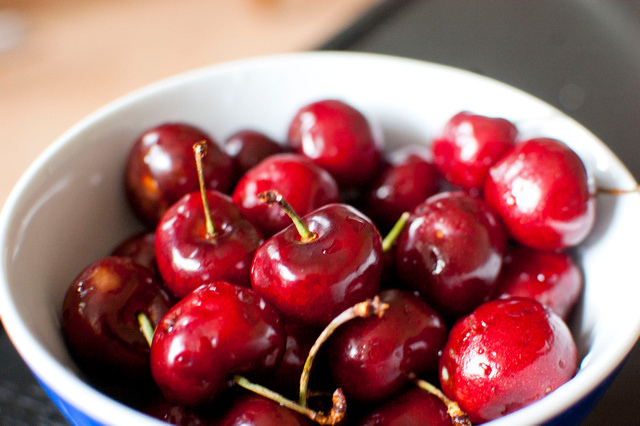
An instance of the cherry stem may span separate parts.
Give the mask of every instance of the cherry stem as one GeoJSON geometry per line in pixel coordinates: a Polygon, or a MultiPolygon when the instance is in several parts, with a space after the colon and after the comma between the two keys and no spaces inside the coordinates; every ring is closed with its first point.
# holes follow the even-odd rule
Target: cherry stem
{"type": "Polygon", "coordinates": [[[136,314],[136,315],[141,331],[145,338],[149,346],[151,346],[155,329],[148,317],[144,312],[140,312],[136,314]]]}
{"type": "Polygon", "coordinates": [[[281,194],[274,190],[267,190],[257,195],[258,198],[264,203],[270,206],[277,203],[283,211],[291,218],[301,237],[301,241],[304,243],[312,242],[318,237],[317,233],[310,231],[308,227],[303,222],[299,215],[294,210],[289,203],[285,200],[281,194]]]}
{"type": "Polygon", "coordinates": [[[420,388],[432,394],[440,399],[447,407],[447,412],[451,418],[455,426],[473,426],[468,416],[460,407],[458,403],[446,397],[442,391],[430,383],[424,380],[416,379],[415,384],[420,388]]]}
{"type": "Polygon", "coordinates": [[[342,421],[346,413],[346,400],[341,390],[337,388],[332,397],[333,406],[328,414],[315,411],[307,407],[304,407],[297,403],[261,385],[254,383],[242,376],[238,375],[234,375],[232,379],[236,384],[259,395],[276,402],[285,407],[303,415],[316,422],[323,425],[334,425],[342,421]]]}
{"type": "Polygon", "coordinates": [[[383,316],[389,305],[385,303],[381,303],[379,297],[376,296],[372,299],[368,299],[353,306],[347,309],[333,319],[322,332],[316,340],[309,353],[304,365],[300,380],[299,403],[301,406],[306,407],[308,398],[308,384],[311,370],[314,360],[322,345],[332,334],[341,325],[355,318],[366,318],[375,315],[379,317],[383,316]]]}
{"type": "Polygon", "coordinates": [[[206,238],[210,239],[215,237],[216,233],[207,197],[207,192],[204,178],[202,160],[207,152],[206,140],[201,140],[203,141],[196,142],[193,146],[200,189],[203,205],[206,227],[206,238]]]}
{"type": "Polygon", "coordinates": [[[599,186],[597,189],[597,193],[601,194],[614,195],[620,195],[632,193],[640,193],[640,185],[639,185],[634,188],[629,190],[613,189],[600,188],[599,186]]]}
{"type": "Polygon", "coordinates": [[[384,252],[388,252],[391,248],[398,237],[407,224],[410,216],[410,212],[404,212],[383,240],[382,243],[382,247],[384,252]]]}

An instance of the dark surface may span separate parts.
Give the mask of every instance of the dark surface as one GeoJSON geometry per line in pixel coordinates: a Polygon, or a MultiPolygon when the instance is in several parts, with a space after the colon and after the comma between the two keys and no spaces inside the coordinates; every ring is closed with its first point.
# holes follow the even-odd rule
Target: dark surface
{"type": "MultiPolygon", "coordinates": [[[[463,68],[494,78],[522,89],[557,107],[581,123],[601,139],[623,160],[637,180],[640,174],[640,0],[549,1],[411,0],[392,0],[384,2],[343,33],[326,44],[323,48],[373,52],[416,58],[463,68]]],[[[48,399],[18,355],[2,329],[0,336],[0,425],[67,424],[48,399]]],[[[640,344],[636,346],[612,386],[586,421],[584,425],[637,424],[640,414],[640,344]]]]}

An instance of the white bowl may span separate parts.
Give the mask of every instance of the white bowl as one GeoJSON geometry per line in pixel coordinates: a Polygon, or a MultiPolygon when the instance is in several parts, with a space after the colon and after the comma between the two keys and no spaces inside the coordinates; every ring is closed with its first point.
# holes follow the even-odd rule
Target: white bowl
{"type": "MultiPolygon", "coordinates": [[[[220,141],[242,127],[253,127],[283,141],[294,112],[306,103],[323,98],[339,98],[357,107],[381,126],[388,148],[411,143],[428,143],[449,117],[463,109],[514,120],[524,136],[548,136],[563,140],[580,154],[601,188],[633,189],[637,184],[619,160],[585,128],[540,100],[507,85],[458,69],[412,60],[369,54],[316,52],[249,59],[197,70],[148,86],[112,103],[86,118],[54,142],[25,173],[7,200],[0,219],[0,240],[2,244],[2,272],[0,286],[0,311],[5,328],[18,351],[56,403],[72,422],[85,425],[97,422],[108,425],[163,424],[101,394],[86,383],[68,355],[59,328],[62,299],[69,284],[85,265],[110,251],[120,240],[141,228],[128,209],[123,190],[123,167],[131,144],[143,130],[166,121],[184,121],[202,127],[220,141]]],[[[580,371],[571,381],[537,403],[490,423],[497,426],[580,420],[611,379],[640,334],[640,288],[637,281],[637,243],[640,239],[640,194],[634,193],[618,196],[598,195],[598,220],[592,235],[576,252],[586,277],[586,291],[572,324],[582,362],[580,371]]]]}

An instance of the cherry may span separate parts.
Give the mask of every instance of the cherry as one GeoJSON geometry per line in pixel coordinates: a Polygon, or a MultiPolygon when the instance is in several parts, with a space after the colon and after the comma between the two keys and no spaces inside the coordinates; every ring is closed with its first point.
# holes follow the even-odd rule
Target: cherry
{"type": "Polygon", "coordinates": [[[438,397],[419,388],[415,387],[407,390],[389,400],[382,405],[377,407],[358,422],[358,426],[389,426],[412,425],[435,426],[452,426],[452,420],[447,411],[447,407],[438,397]]]}
{"type": "Polygon", "coordinates": [[[417,295],[407,291],[391,289],[382,291],[379,296],[381,302],[389,304],[383,316],[355,319],[344,325],[335,332],[329,341],[329,353],[331,369],[335,383],[342,389],[348,400],[353,399],[357,401],[380,401],[402,390],[414,377],[432,373],[437,370],[439,354],[447,339],[447,330],[443,318],[417,295]]]}
{"type": "Polygon", "coordinates": [[[64,299],[62,310],[61,330],[71,354],[81,367],[93,377],[106,379],[110,381],[123,381],[130,382],[149,377],[149,347],[141,328],[138,317],[142,312],[152,324],[157,324],[173,303],[169,295],[161,288],[151,271],[128,258],[111,256],[94,261],[82,270],[69,286],[64,299]]]}
{"type": "Polygon", "coordinates": [[[259,228],[266,237],[270,236],[290,225],[291,221],[285,212],[276,208],[271,208],[259,199],[258,195],[267,190],[277,190],[289,203],[299,215],[304,215],[326,204],[338,202],[340,196],[338,186],[332,176],[325,170],[317,166],[307,158],[297,154],[279,154],[269,157],[247,172],[239,181],[232,195],[233,202],[239,207],[242,214],[259,228]]]}
{"type": "Polygon", "coordinates": [[[112,256],[127,257],[131,258],[137,263],[148,268],[156,274],[158,274],[155,249],[155,232],[141,232],[133,235],[123,241],[116,246],[111,253],[112,256]]]}
{"type": "Polygon", "coordinates": [[[276,402],[255,394],[244,394],[232,402],[231,407],[216,424],[220,426],[310,426],[314,423],[309,420],[305,417],[283,406],[276,402]]]}
{"type": "Polygon", "coordinates": [[[456,318],[468,313],[483,302],[487,301],[493,292],[502,264],[502,259],[506,249],[506,234],[500,222],[484,202],[465,193],[457,191],[436,194],[417,206],[397,242],[396,261],[396,268],[398,275],[405,285],[420,292],[426,301],[439,312],[449,318],[456,318]]]}
{"type": "Polygon", "coordinates": [[[580,269],[568,253],[540,251],[523,246],[515,248],[505,256],[503,268],[499,277],[496,292],[496,297],[522,297],[531,298],[547,306],[556,314],[566,321],[582,292],[583,286],[583,277],[580,269]]]}
{"type": "Polygon", "coordinates": [[[267,240],[255,253],[251,270],[252,287],[279,310],[286,321],[292,321],[323,328],[339,313],[358,302],[371,297],[378,292],[382,268],[382,240],[374,224],[365,216],[353,207],[342,204],[331,204],[323,206],[300,219],[277,192],[271,191],[264,194],[264,200],[271,204],[278,203],[293,215],[295,226],[291,225],[267,240]]]}
{"type": "MultiPolygon", "coordinates": [[[[158,268],[167,287],[178,297],[183,297],[200,285],[219,280],[229,281],[235,284],[250,287],[250,269],[254,253],[263,241],[262,235],[251,222],[244,218],[230,197],[217,191],[201,189],[201,193],[191,193],[184,196],[167,211],[158,224],[155,245],[158,268]]],[[[199,150],[204,145],[196,144],[196,150],[201,154],[199,150]]]]}
{"type": "Polygon", "coordinates": [[[482,423],[515,411],[540,399],[573,377],[578,367],[576,346],[568,328],[560,318],[535,300],[516,298],[494,300],[480,306],[472,313],[458,322],[452,329],[440,360],[440,381],[444,394],[457,401],[461,408],[466,411],[473,422],[482,423]]]}
{"type": "Polygon", "coordinates": [[[365,194],[363,211],[382,229],[390,229],[405,211],[411,211],[420,203],[440,190],[441,178],[437,169],[428,159],[429,155],[425,148],[411,146],[396,150],[388,155],[388,160],[379,177],[375,179],[365,194]]]}
{"type": "Polygon", "coordinates": [[[342,189],[361,187],[370,180],[377,171],[382,157],[381,151],[382,139],[377,135],[364,115],[356,109],[343,101],[328,99],[311,103],[301,108],[295,115],[290,124],[288,135],[288,142],[294,150],[310,158],[314,163],[327,170],[336,180],[342,189]]]}
{"type": "Polygon", "coordinates": [[[249,129],[245,129],[237,132],[228,137],[224,142],[223,146],[224,150],[235,162],[237,175],[241,176],[260,162],[269,156],[285,152],[285,147],[272,139],[263,133],[249,129]]]}
{"type": "Polygon", "coordinates": [[[282,321],[274,308],[252,290],[225,282],[217,282],[200,286],[177,303],[161,320],[157,327],[151,347],[151,370],[154,380],[168,400],[176,403],[193,406],[210,402],[228,386],[227,382],[231,374],[245,374],[255,376],[264,376],[276,370],[284,354],[286,337],[282,321]]]}
{"type": "Polygon", "coordinates": [[[125,173],[125,187],[127,196],[135,214],[150,227],[154,227],[167,209],[184,195],[197,190],[199,184],[193,157],[192,147],[194,143],[204,140],[209,153],[203,165],[203,171],[206,188],[217,190],[224,193],[228,191],[233,181],[233,161],[208,134],[194,126],[183,123],[166,123],[145,131],[133,145],[128,156],[125,173]]]}
{"type": "Polygon", "coordinates": [[[502,218],[511,236],[521,244],[543,250],[559,250],[576,245],[583,241],[589,233],[595,223],[595,196],[591,189],[588,175],[584,165],[578,155],[562,142],[552,138],[535,138],[518,144],[491,168],[484,187],[484,193],[487,201],[502,218]]]}
{"type": "Polygon", "coordinates": [[[467,111],[463,111],[453,116],[446,124],[440,135],[433,140],[432,144],[433,160],[440,171],[449,182],[464,189],[473,190],[481,190],[490,167],[494,164],[514,145],[518,132],[516,127],[506,119],[475,114],[467,111]]]}

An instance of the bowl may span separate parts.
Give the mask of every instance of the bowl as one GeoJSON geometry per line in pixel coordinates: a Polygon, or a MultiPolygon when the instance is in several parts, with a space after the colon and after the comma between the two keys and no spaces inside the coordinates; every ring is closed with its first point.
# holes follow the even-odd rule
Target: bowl
{"type": "MultiPolygon", "coordinates": [[[[220,141],[240,128],[251,127],[284,141],[289,122],[297,109],[307,103],[324,98],[340,98],[361,110],[381,129],[388,149],[408,144],[427,144],[450,117],[461,110],[508,118],[517,125],[523,137],[546,136],[562,139],[580,155],[600,188],[631,190],[638,185],[619,159],[589,131],[553,107],[517,89],[473,73],[421,61],[365,53],[309,52],[254,58],[190,71],[138,90],[98,110],[63,134],[32,164],[10,194],[0,216],[0,240],[2,244],[2,272],[0,280],[0,313],[9,338],[54,402],[72,423],[113,425],[164,424],[122,404],[91,387],[70,358],[60,332],[61,305],[67,287],[83,267],[107,253],[124,238],[143,228],[130,212],[123,191],[123,168],[130,146],[143,130],[166,121],[186,121],[204,129],[220,141]]],[[[555,422],[559,424],[579,423],[604,391],[640,334],[640,290],[636,277],[637,250],[633,247],[640,238],[640,194],[634,192],[621,195],[597,195],[598,218],[593,232],[573,253],[585,272],[585,291],[570,325],[578,346],[581,363],[577,376],[540,401],[490,423],[496,426],[555,422]]]]}

